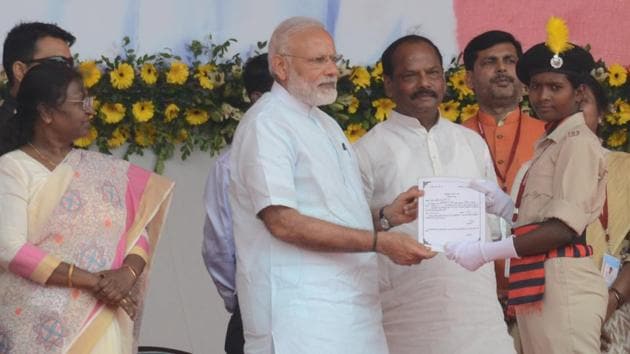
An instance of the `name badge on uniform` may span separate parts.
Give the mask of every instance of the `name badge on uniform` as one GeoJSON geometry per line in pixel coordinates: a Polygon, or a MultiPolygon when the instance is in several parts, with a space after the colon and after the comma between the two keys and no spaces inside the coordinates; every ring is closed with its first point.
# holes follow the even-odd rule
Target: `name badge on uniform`
{"type": "Polygon", "coordinates": [[[601,273],[604,278],[606,282],[608,287],[611,287],[619,272],[621,267],[621,261],[617,258],[607,253],[605,253],[603,259],[601,273]]]}

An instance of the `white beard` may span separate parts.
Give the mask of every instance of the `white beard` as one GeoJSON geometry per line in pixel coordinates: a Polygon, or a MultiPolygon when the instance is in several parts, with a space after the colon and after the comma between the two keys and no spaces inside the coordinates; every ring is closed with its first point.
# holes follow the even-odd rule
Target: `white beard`
{"type": "Polygon", "coordinates": [[[299,100],[310,106],[318,106],[327,105],[333,103],[337,99],[336,79],[323,78],[316,83],[309,83],[302,79],[297,72],[290,68],[287,83],[287,91],[297,98],[299,100]],[[336,83],[334,88],[318,86],[323,83],[332,83],[336,83]]]}

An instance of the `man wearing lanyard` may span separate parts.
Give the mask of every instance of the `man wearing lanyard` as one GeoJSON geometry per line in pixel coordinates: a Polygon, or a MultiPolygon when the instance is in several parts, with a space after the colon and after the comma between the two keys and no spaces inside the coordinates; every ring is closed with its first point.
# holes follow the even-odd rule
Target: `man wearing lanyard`
{"type": "Polygon", "coordinates": [[[491,153],[499,185],[506,193],[510,193],[514,179],[522,164],[531,159],[534,151],[534,143],[544,134],[544,122],[533,118],[520,110],[519,105],[523,92],[523,84],[517,79],[515,70],[517,62],[522,55],[521,45],[510,33],[499,31],[488,31],[477,36],[468,43],[464,51],[464,62],[467,72],[466,83],[475,93],[480,108],[477,114],[462,124],[478,132],[486,142],[491,153]]]}

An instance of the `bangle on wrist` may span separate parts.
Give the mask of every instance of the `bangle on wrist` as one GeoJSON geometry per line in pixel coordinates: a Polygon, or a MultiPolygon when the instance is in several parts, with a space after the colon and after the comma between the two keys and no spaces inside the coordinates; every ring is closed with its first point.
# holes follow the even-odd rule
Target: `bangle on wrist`
{"type": "Polygon", "coordinates": [[[375,228],[373,234],[373,239],[371,251],[374,252],[376,252],[377,243],[378,239],[378,232],[375,228]]]}
{"type": "Polygon", "coordinates": [[[625,302],[625,299],[622,293],[615,288],[614,287],[610,287],[609,290],[609,292],[611,292],[615,298],[617,302],[617,307],[615,308],[619,309],[625,302]]]}
{"type": "Polygon", "coordinates": [[[123,266],[128,269],[131,274],[133,278],[134,283],[137,279],[137,274],[135,270],[130,266],[128,265],[123,266]]]}
{"type": "Polygon", "coordinates": [[[73,285],[72,278],[75,266],[74,264],[70,264],[68,270],[67,280],[68,282],[68,288],[73,288],[73,285]]]}

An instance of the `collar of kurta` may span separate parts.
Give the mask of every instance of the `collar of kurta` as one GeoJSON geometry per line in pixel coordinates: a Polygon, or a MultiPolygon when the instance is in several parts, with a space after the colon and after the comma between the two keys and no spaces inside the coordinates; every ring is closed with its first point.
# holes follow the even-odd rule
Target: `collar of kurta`
{"type": "MultiPolygon", "coordinates": [[[[394,110],[390,114],[388,121],[412,129],[421,131],[425,133],[429,133],[426,129],[420,122],[417,118],[402,114],[394,110]]],[[[435,124],[431,128],[431,130],[436,129],[440,129],[444,124],[445,119],[440,115],[437,120],[435,124]]]]}
{"type": "Polygon", "coordinates": [[[585,124],[584,116],[582,112],[578,112],[561,121],[551,132],[546,135],[545,139],[551,140],[557,143],[559,141],[564,137],[572,130],[577,127],[585,124]]]}
{"type": "Polygon", "coordinates": [[[274,82],[271,89],[271,94],[276,97],[285,104],[288,108],[306,116],[309,116],[312,110],[317,110],[317,106],[310,106],[299,100],[294,96],[286,90],[287,89],[277,82],[274,82]]]}
{"type": "Polygon", "coordinates": [[[507,114],[504,119],[501,120],[502,123],[497,122],[494,116],[480,110],[478,112],[477,116],[481,124],[487,126],[496,126],[513,124],[517,124],[521,113],[519,108],[516,109],[507,114]]]}

